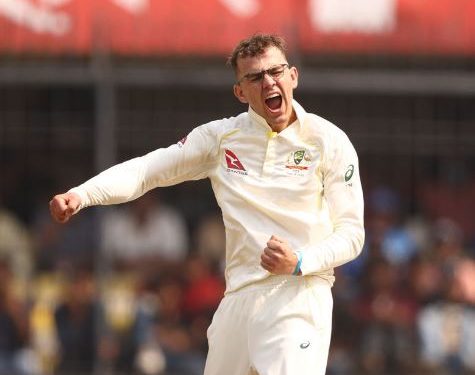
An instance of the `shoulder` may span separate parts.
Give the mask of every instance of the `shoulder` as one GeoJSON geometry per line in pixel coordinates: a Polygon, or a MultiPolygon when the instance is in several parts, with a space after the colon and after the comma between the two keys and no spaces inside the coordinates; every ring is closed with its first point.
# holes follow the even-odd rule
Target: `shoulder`
{"type": "Polygon", "coordinates": [[[248,113],[242,113],[236,116],[224,118],[215,120],[201,125],[195,128],[194,130],[202,133],[206,133],[215,137],[219,139],[225,136],[230,133],[242,128],[248,121],[248,113]]]}
{"type": "Polygon", "coordinates": [[[330,142],[334,143],[340,139],[347,139],[345,132],[336,125],[330,121],[314,113],[308,112],[294,99],[293,105],[298,118],[301,123],[302,127],[303,136],[323,146],[325,143],[330,142]]]}
{"type": "Polygon", "coordinates": [[[305,119],[305,126],[308,132],[315,136],[320,137],[327,141],[343,139],[347,139],[348,137],[344,131],[339,127],[330,121],[318,115],[311,113],[307,113],[305,119]]]}

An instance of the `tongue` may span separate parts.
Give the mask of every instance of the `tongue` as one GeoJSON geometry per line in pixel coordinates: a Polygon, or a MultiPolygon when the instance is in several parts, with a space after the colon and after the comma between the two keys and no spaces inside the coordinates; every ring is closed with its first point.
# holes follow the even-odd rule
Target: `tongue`
{"type": "Polygon", "coordinates": [[[281,107],[282,98],[279,96],[278,96],[266,100],[266,104],[270,109],[275,110],[281,107]]]}

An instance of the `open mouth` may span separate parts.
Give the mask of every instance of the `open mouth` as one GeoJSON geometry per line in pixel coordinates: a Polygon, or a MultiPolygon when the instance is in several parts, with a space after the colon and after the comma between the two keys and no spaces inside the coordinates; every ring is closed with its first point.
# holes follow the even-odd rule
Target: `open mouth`
{"type": "Polygon", "coordinates": [[[266,106],[271,110],[273,111],[278,110],[281,106],[282,102],[282,98],[281,95],[277,94],[275,94],[265,99],[266,106]]]}

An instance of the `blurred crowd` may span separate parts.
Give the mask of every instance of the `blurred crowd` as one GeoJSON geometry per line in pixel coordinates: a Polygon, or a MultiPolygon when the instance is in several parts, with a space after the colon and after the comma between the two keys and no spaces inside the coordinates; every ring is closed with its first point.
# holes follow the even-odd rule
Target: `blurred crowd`
{"type": "MultiPolygon", "coordinates": [[[[206,332],[224,291],[223,269],[225,253],[224,227],[219,211],[207,212],[190,225],[180,210],[167,204],[158,194],[150,193],[133,202],[121,206],[87,210],[66,225],[54,224],[49,217],[46,203],[29,223],[23,223],[12,211],[0,206],[0,375],[98,374],[185,375],[202,374],[207,350],[206,332]]],[[[416,193],[417,208],[410,212],[404,209],[404,195],[386,186],[376,186],[366,191],[366,241],[361,257],[335,270],[333,335],[328,368],[328,375],[361,374],[475,374],[475,218],[475,185],[454,193],[450,186],[432,184],[416,193]]]]}

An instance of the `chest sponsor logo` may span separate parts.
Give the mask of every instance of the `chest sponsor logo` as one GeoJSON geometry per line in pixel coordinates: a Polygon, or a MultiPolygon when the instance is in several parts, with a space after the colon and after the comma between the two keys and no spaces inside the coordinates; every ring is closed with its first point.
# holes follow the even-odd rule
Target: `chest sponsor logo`
{"type": "Polygon", "coordinates": [[[290,153],[287,160],[285,167],[289,172],[290,174],[297,175],[302,175],[306,174],[310,167],[312,161],[312,157],[309,151],[301,149],[302,150],[297,150],[290,153]]]}
{"type": "Polygon", "coordinates": [[[236,155],[230,150],[229,149],[225,149],[225,158],[227,166],[227,171],[244,175],[248,175],[246,170],[236,155]]]}

